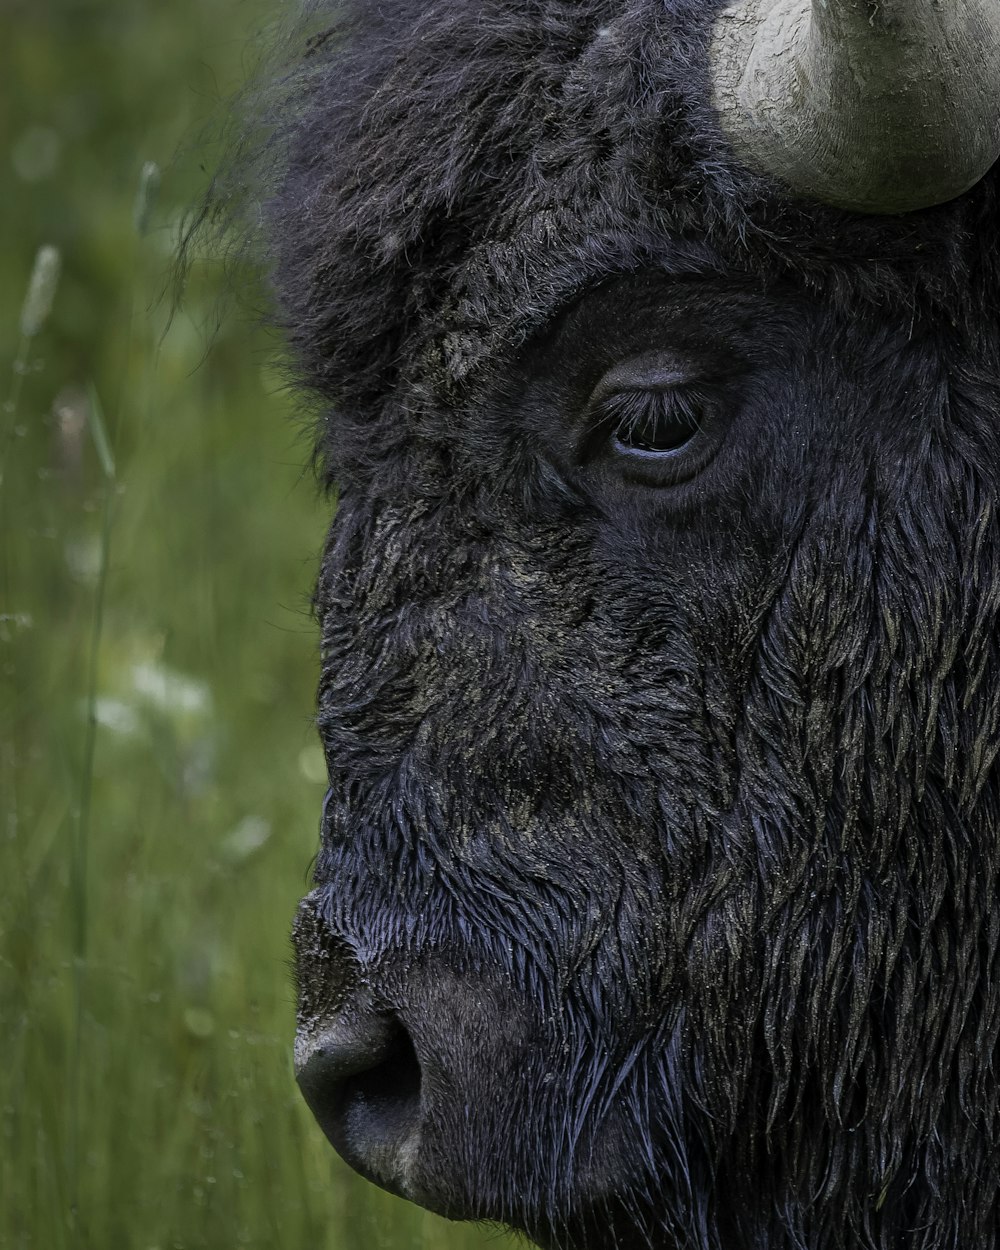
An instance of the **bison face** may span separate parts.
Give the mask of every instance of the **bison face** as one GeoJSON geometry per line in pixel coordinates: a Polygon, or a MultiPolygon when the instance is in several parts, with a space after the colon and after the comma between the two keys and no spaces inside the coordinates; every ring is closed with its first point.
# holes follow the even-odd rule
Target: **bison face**
{"type": "Polygon", "coordinates": [[[400,408],[376,438],[341,415],[330,420],[342,491],[316,600],[324,639],[319,721],[331,775],[315,882],[294,926],[301,1005],[296,1055],[300,1085],[328,1136],[348,1161],[376,1183],[450,1216],[501,1221],[555,1247],[899,1246],[906,1230],[932,1229],[923,1245],[985,1245],[997,1188],[997,751],[1000,741],[997,606],[998,345],[990,326],[975,344],[950,325],[915,330],[911,317],[701,266],[620,276],[582,293],[519,351],[507,353],[455,407],[400,408]]]}

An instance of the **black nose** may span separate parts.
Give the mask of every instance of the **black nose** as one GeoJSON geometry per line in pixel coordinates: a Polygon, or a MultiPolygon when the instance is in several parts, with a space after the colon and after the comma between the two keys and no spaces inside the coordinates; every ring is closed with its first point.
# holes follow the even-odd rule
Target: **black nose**
{"type": "Polygon", "coordinates": [[[420,1122],[421,1067],[409,1033],[393,1014],[374,1009],[365,994],[355,994],[343,1004],[334,1019],[310,1030],[308,1035],[296,1037],[296,1073],[300,1089],[321,1128],[345,1161],[373,1182],[401,1196],[408,1196],[409,1182],[419,1148],[420,1122]]]}

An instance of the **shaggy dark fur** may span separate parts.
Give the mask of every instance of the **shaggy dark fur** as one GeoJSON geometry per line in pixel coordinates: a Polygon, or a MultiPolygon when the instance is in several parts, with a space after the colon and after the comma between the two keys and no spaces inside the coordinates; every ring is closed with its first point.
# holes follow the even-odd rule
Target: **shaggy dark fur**
{"type": "Polygon", "coordinates": [[[705,51],[715,0],[384,0],[311,15],[317,33],[282,87],[268,158],[282,170],[264,217],[280,309],[302,381],[322,398],[322,462],[342,493],[317,592],[324,647],[319,719],[332,777],[313,897],[298,936],[304,1018],[353,978],[406,1028],[422,1067],[420,1150],[401,1188],[450,1215],[504,1221],[555,1247],[718,1250],[986,1250],[1000,1226],[1000,774],[1000,532],[1000,286],[996,170],[956,203],[898,219],[865,218],[798,202],[739,167],[710,110],[705,51]],[[710,392],[715,456],[686,483],[639,481],[580,427],[588,395],[616,362],[667,349],[693,361],[710,392]]]}

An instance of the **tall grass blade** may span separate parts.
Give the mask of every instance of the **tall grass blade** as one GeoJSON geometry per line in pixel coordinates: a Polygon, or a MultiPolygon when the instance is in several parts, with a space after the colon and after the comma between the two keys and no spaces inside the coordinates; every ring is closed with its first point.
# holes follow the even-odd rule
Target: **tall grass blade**
{"type": "Polygon", "coordinates": [[[107,432],[107,427],[104,419],[102,406],[94,384],[90,383],[87,389],[88,399],[88,422],[103,475],[107,483],[114,483],[116,479],[116,466],[107,432]]]}
{"type": "Polygon", "coordinates": [[[71,1199],[71,1215],[74,1245],[82,1244],[82,1230],[79,1217],[81,1079],[83,1063],[88,934],[88,881],[90,824],[98,718],[97,714],[100,646],[103,628],[112,529],[117,492],[115,463],[96,386],[88,386],[88,420],[105,483],[101,517],[98,572],[94,601],[87,670],[86,719],[79,799],[71,856],[71,889],[73,918],[73,964],[74,999],[68,1165],[71,1199]]]}

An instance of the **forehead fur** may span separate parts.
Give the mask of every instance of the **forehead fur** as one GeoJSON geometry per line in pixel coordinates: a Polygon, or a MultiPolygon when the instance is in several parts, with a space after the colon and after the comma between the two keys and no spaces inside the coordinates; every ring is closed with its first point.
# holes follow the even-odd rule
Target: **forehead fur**
{"type": "Polygon", "coordinates": [[[301,41],[297,67],[283,79],[277,139],[282,171],[266,219],[281,314],[305,381],[328,399],[361,415],[374,415],[388,400],[452,403],[481,371],[544,323],[575,294],[611,275],[654,266],[670,272],[744,274],[758,282],[792,279],[846,302],[903,306],[917,316],[971,318],[996,282],[993,174],[955,204],[900,218],[869,218],[786,200],[781,188],[742,169],[721,134],[710,103],[708,48],[717,0],[357,0],[351,4],[310,6],[322,33],[301,41]]]}

